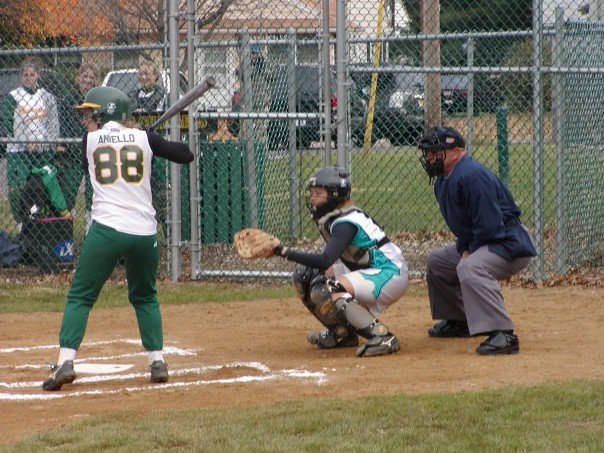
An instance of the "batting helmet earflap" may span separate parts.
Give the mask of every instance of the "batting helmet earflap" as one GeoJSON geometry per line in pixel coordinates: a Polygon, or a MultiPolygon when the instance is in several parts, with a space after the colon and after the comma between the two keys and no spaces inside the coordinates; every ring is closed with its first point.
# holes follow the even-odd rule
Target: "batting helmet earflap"
{"type": "Polygon", "coordinates": [[[89,90],[85,96],[83,102],[75,107],[77,109],[91,109],[99,124],[101,126],[110,121],[125,121],[132,118],[130,101],[127,95],[120,90],[113,87],[98,86],[89,90]]]}

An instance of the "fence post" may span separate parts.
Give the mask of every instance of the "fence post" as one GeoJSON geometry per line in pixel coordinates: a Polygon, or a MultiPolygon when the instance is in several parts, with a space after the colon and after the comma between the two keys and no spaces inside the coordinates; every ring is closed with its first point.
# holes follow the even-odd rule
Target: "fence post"
{"type": "MultiPolygon", "coordinates": [[[[288,130],[289,174],[289,200],[290,222],[290,237],[299,237],[300,233],[300,218],[297,200],[297,188],[299,184],[299,179],[296,172],[297,148],[297,143],[296,121],[288,121],[288,130]]],[[[288,90],[288,108],[290,112],[296,111],[296,90],[298,83],[296,73],[295,63],[296,41],[297,37],[293,28],[288,28],[288,56],[289,54],[287,69],[289,83],[288,90]]]]}
{"type": "Polygon", "coordinates": [[[533,130],[533,178],[534,190],[533,195],[535,242],[537,257],[533,263],[534,280],[542,280],[545,275],[544,234],[544,204],[543,181],[544,168],[543,117],[542,74],[541,67],[543,63],[542,56],[543,30],[543,0],[532,0],[533,33],[532,38],[532,84],[533,106],[532,118],[533,130]]]}
{"type": "MultiPolygon", "coordinates": [[[[182,272],[181,241],[181,209],[180,168],[179,164],[171,163],[170,167],[171,195],[171,212],[170,245],[171,258],[170,262],[171,266],[171,278],[172,282],[178,282],[182,272]]],[[[171,77],[170,78],[170,101],[172,105],[178,100],[179,92],[179,43],[178,6],[179,2],[176,0],[170,0],[169,5],[170,9],[168,13],[169,21],[169,65],[171,77]]],[[[180,119],[178,115],[170,119],[170,139],[173,141],[180,141],[180,119]]]]}
{"type": "MultiPolygon", "coordinates": [[[[255,173],[254,144],[256,137],[253,124],[248,120],[244,120],[242,126],[241,134],[244,148],[243,152],[247,154],[246,162],[249,167],[245,173],[246,177],[244,183],[248,193],[250,204],[250,226],[257,227],[258,215],[256,203],[256,182],[254,177],[255,173]]],[[[253,102],[254,98],[254,89],[251,77],[252,66],[251,63],[251,47],[249,30],[245,29],[242,34],[242,101],[246,109],[242,108],[242,111],[255,111],[256,107],[253,102]]]]}
{"type": "MultiPolygon", "coordinates": [[[[471,155],[474,150],[474,129],[473,125],[474,109],[474,91],[475,86],[474,82],[475,76],[473,72],[469,72],[468,77],[469,81],[468,86],[468,91],[466,111],[467,126],[466,143],[466,149],[471,155]]],[[[474,56],[475,44],[473,38],[468,38],[466,41],[466,46],[467,66],[470,70],[474,65],[474,56]]]]}
{"type": "MultiPolygon", "coordinates": [[[[193,107],[198,103],[193,103],[189,108],[189,127],[188,131],[189,147],[195,156],[194,160],[189,166],[189,185],[190,229],[190,245],[191,255],[190,278],[195,279],[199,267],[200,255],[199,230],[199,203],[198,168],[197,164],[199,155],[198,150],[199,132],[197,126],[197,113],[193,107]]],[[[187,54],[188,88],[191,89],[195,84],[195,42],[196,38],[195,31],[195,0],[187,0],[187,54]]]]}
{"type": "Polygon", "coordinates": [[[496,113],[497,143],[497,150],[499,173],[500,178],[507,186],[509,183],[509,144],[507,120],[507,106],[504,105],[497,108],[496,113]]]}
{"type": "MultiPolygon", "coordinates": [[[[557,186],[556,195],[556,246],[555,255],[556,271],[560,274],[566,273],[566,225],[564,221],[565,215],[565,189],[567,177],[565,166],[565,152],[563,128],[564,101],[563,94],[563,74],[552,74],[552,92],[553,126],[554,141],[556,148],[556,182],[557,186]]],[[[555,67],[560,67],[562,60],[564,41],[564,9],[558,6],[555,10],[555,28],[554,43],[552,47],[552,62],[555,67]]]]}

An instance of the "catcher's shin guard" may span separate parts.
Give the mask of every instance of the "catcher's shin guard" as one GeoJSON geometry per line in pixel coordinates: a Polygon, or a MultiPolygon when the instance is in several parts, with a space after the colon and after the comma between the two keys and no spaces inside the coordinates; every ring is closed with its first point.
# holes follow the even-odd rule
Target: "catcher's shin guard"
{"type": "Polygon", "coordinates": [[[353,328],[347,328],[343,326],[336,326],[332,328],[328,328],[318,331],[307,332],[307,341],[311,344],[315,345],[320,349],[324,349],[348,347],[355,347],[359,345],[358,337],[353,328]]]}
{"type": "Polygon", "coordinates": [[[357,350],[357,356],[361,357],[378,356],[397,352],[400,348],[400,343],[396,336],[389,332],[388,328],[371,314],[366,308],[362,306],[349,294],[345,294],[334,302],[337,309],[337,316],[341,322],[346,322],[355,329],[355,333],[369,340],[357,350]]]}
{"type": "Polygon", "coordinates": [[[366,308],[362,306],[349,294],[345,294],[334,302],[337,312],[337,316],[340,322],[349,324],[356,329],[358,334],[366,338],[370,338],[377,335],[384,335],[388,333],[388,328],[373,316],[366,308]]]}

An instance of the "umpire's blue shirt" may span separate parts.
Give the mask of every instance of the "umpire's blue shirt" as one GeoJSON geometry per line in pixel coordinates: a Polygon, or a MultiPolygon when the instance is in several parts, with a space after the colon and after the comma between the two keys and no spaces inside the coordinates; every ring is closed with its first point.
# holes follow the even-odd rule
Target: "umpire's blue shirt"
{"type": "Polygon", "coordinates": [[[436,197],[442,214],[448,226],[457,238],[457,249],[460,253],[467,250],[471,253],[484,245],[488,245],[489,250],[507,260],[511,260],[518,257],[531,257],[537,254],[528,233],[523,227],[519,219],[521,212],[508,189],[495,174],[466,154],[457,163],[449,175],[438,177],[434,187],[436,197]]]}

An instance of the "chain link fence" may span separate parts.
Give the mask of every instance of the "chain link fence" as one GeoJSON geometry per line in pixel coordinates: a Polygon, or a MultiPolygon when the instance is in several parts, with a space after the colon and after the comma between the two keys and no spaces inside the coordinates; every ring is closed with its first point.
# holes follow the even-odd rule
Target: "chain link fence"
{"type": "Polygon", "coordinates": [[[604,2],[599,0],[383,0],[361,1],[217,0],[213,2],[162,0],[100,0],[92,4],[76,0],[0,2],[0,95],[2,103],[0,133],[0,258],[4,272],[57,272],[73,268],[88,225],[92,195],[80,162],[82,129],[73,109],[92,85],[117,86],[131,97],[135,118],[146,128],[172,103],[205,76],[214,76],[218,85],[158,131],[190,143],[197,159],[188,167],[176,168],[157,158],[153,170],[153,196],[163,248],[162,269],[175,280],[183,276],[279,277],[290,275],[291,263],[280,260],[245,262],[235,256],[230,239],[242,227],[257,226],[279,236],[282,241],[307,249],[319,249],[322,243],[306,209],[306,180],[319,166],[336,163],[351,169],[355,202],[369,212],[403,250],[413,273],[423,273],[427,251],[452,239],[442,219],[414,146],[427,126],[441,123],[458,128],[466,137],[468,151],[509,185],[535,238],[539,254],[530,273],[535,279],[581,267],[604,265],[604,106],[601,97],[604,68],[604,2]]]}

